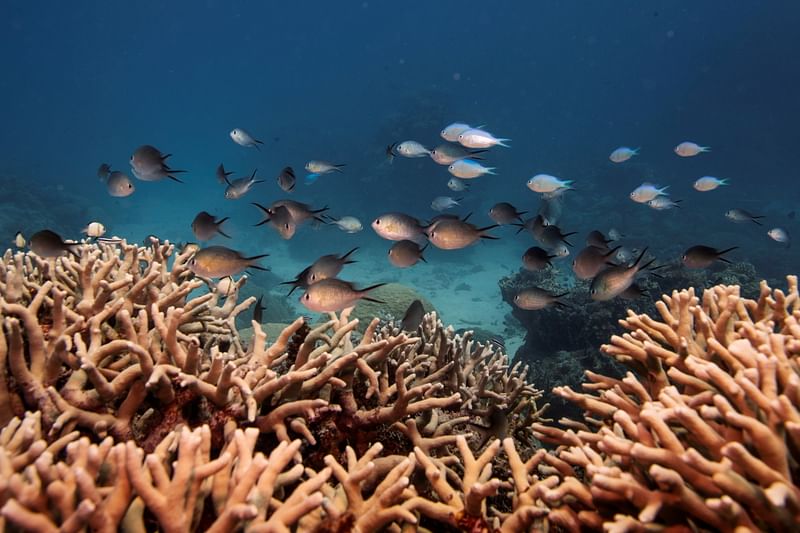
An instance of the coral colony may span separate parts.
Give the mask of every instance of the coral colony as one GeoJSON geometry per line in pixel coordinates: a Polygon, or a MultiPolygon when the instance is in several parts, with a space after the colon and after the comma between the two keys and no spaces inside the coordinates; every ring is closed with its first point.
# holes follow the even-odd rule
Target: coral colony
{"type": "Polygon", "coordinates": [[[562,386],[554,392],[585,411],[582,420],[547,420],[540,392],[525,380],[528,369],[513,362],[493,345],[474,342],[470,333],[458,335],[429,312],[416,332],[402,332],[396,322],[372,320],[361,335],[347,309],[313,325],[301,317],[270,340],[256,321],[252,340],[243,340],[235,319],[256,302],[254,297],[238,302],[239,282],[223,302],[186,268],[190,254],[153,239],[149,246],[85,244],[74,254],[45,260],[32,253],[6,252],[0,272],[0,528],[9,531],[232,531],[265,532],[310,531],[538,531],[543,530],[672,531],[797,530],[800,513],[800,301],[796,277],[789,277],[786,292],[763,285],[758,300],[743,299],[735,285],[674,292],[657,303],[659,318],[631,313],[620,324],[629,331],[601,348],[629,371],[620,379],[588,372],[583,393],[562,386]]]}

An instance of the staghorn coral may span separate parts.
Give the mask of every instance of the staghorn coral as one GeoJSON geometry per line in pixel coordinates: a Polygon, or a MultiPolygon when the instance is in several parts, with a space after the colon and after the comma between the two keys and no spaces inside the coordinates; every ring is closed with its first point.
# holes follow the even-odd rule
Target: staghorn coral
{"type": "MultiPolygon", "coordinates": [[[[420,461],[434,461],[467,481],[476,475],[466,439],[474,434],[473,447],[489,446],[482,457],[497,461],[498,438],[514,437],[521,450],[534,447],[530,424],[542,415],[535,401],[542,394],[526,382],[527,367],[511,365],[506,355],[443,326],[434,313],[427,315],[416,337],[401,333],[395,325],[372,320],[356,343],[357,320],[349,320],[349,309],[312,329],[302,318],[287,326],[271,344],[257,323],[250,344],[242,343],[234,321],[255,299],[236,302],[243,277],[220,304],[215,292],[201,293],[206,281],[194,278],[185,267],[189,254],[173,256],[174,246],[153,240],[150,246],[83,244],[78,255],[44,259],[32,254],[5,254],[0,271],[0,421],[9,426],[0,438],[0,516],[20,529],[96,531],[162,529],[166,531],[215,530],[289,531],[304,513],[315,518],[303,530],[326,530],[347,525],[365,531],[423,520],[435,529],[441,514],[424,515],[425,503],[454,505],[422,479],[410,483],[420,461]],[[456,444],[467,466],[451,453],[456,444]]],[[[471,493],[470,484],[452,489],[465,492],[472,521],[498,524],[502,514],[484,500],[489,496],[511,509],[513,494],[471,493]]],[[[490,486],[505,486],[500,479],[483,479],[490,486]]]]}
{"type": "Polygon", "coordinates": [[[620,324],[631,332],[614,338],[601,349],[631,369],[622,380],[587,372],[586,393],[579,393],[565,386],[554,392],[585,409],[584,421],[562,420],[562,429],[534,423],[539,438],[559,444],[556,454],[568,467],[542,496],[550,507],[549,521],[570,530],[602,528],[609,531],[674,530],[754,531],[759,530],[790,531],[800,526],[800,340],[800,301],[796,276],[788,277],[788,291],[772,290],[763,281],[758,299],[743,299],[737,286],[716,286],[697,296],[693,289],[675,292],[656,303],[661,320],[630,312],[620,324]]]}

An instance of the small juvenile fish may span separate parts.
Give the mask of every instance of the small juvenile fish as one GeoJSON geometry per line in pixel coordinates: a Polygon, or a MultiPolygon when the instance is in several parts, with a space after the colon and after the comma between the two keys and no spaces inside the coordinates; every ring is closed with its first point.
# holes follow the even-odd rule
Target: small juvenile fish
{"type": "Polygon", "coordinates": [[[192,223],[191,226],[193,233],[199,241],[207,241],[211,239],[217,234],[229,238],[231,237],[222,231],[221,225],[230,218],[226,217],[218,220],[212,215],[205,211],[202,211],[197,214],[192,223]]]}
{"type": "Polygon", "coordinates": [[[105,163],[102,163],[99,167],[97,171],[97,175],[100,181],[105,180],[111,172],[111,168],[109,164],[105,163]]]}
{"type": "Polygon", "coordinates": [[[695,181],[693,185],[694,189],[701,192],[705,192],[710,191],[715,189],[721,185],[727,185],[729,184],[727,179],[720,179],[715,177],[709,176],[704,176],[695,181]]]}
{"type": "Polygon", "coordinates": [[[385,239],[394,241],[407,240],[418,241],[423,234],[423,228],[418,219],[402,213],[393,212],[382,215],[372,222],[372,227],[379,236],[385,239]]]}
{"type": "Polygon", "coordinates": [[[472,224],[466,222],[460,219],[440,219],[426,229],[429,241],[438,248],[448,250],[453,250],[467,247],[481,239],[491,239],[495,240],[499,238],[487,234],[487,231],[498,226],[494,225],[479,228],[472,224]]]}
{"type": "Polygon", "coordinates": [[[465,191],[469,188],[470,184],[456,177],[451,177],[447,183],[447,187],[451,190],[455,192],[461,192],[465,191]]]}
{"type": "Polygon", "coordinates": [[[686,141],[680,143],[674,148],[674,152],[678,155],[682,157],[690,157],[698,155],[699,153],[706,152],[710,152],[710,147],[701,146],[693,142],[686,141]]]}
{"type": "Polygon", "coordinates": [[[14,241],[15,246],[18,248],[23,248],[25,247],[27,243],[25,238],[22,232],[18,231],[15,236],[14,241]]]}
{"type": "Polygon", "coordinates": [[[666,196],[657,196],[647,202],[647,205],[653,209],[658,210],[666,210],[674,208],[680,208],[679,204],[683,200],[673,200],[666,196]]]}
{"type": "Polygon", "coordinates": [[[307,162],[304,168],[311,173],[320,175],[332,172],[343,172],[342,167],[347,166],[344,164],[334,164],[329,162],[316,160],[312,160],[307,162]]]}
{"type": "Polygon", "coordinates": [[[294,172],[291,166],[285,166],[281,171],[277,177],[277,183],[280,188],[285,192],[290,193],[294,190],[296,183],[296,177],[294,172]]]}
{"type": "Polygon", "coordinates": [[[639,154],[639,148],[633,149],[626,147],[619,147],[612,152],[609,157],[610,161],[616,163],[620,163],[624,162],[628,160],[634,156],[639,154]]]}
{"type": "Polygon", "coordinates": [[[561,258],[566,257],[570,255],[570,251],[565,243],[556,243],[550,250],[556,257],[561,258]]]}
{"type": "Polygon", "coordinates": [[[385,152],[387,159],[390,164],[392,164],[396,155],[395,150],[398,144],[396,141],[385,148],[385,152]]]}
{"type": "Polygon", "coordinates": [[[227,177],[234,173],[232,172],[225,171],[224,165],[221,162],[216,169],[216,176],[218,183],[223,184],[229,183],[227,177]]]}
{"type": "Polygon", "coordinates": [[[101,237],[107,232],[103,224],[99,222],[91,222],[81,231],[89,237],[96,238],[101,237]]]}
{"type": "Polygon", "coordinates": [[[135,187],[129,177],[123,173],[118,171],[112,171],[109,176],[106,184],[109,195],[113,197],[126,197],[135,192],[135,187]]]}
{"type": "Polygon", "coordinates": [[[239,199],[249,192],[254,184],[261,183],[264,181],[255,179],[257,169],[255,169],[250,177],[245,177],[229,181],[226,176],[225,180],[228,185],[224,193],[225,198],[230,200],[239,199]]]}
{"type": "Polygon", "coordinates": [[[338,227],[343,231],[347,233],[356,233],[362,231],[363,227],[361,221],[355,217],[351,216],[345,216],[338,219],[331,219],[334,225],[338,227]]]}
{"type": "Polygon", "coordinates": [[[197,251],[189,262],[189,269],[197,275],[212,278],[218,278],[236,275],[249,268],[265,271],[269,270],[254,262],[269,255],[270,254],[264,254],[248,257],[243,256],[240,252],[221,246],[211,246],[197,251]]]}
{"type": "Polygon", "coordinates": [[[771,239],[777,242],[786,244],[787,249],[790,245],[790,238],[788,232],[782,228],[777,227],[769,230],[767,234],[771,239]]]}
{"type": "Polygon", "coordinates": [[[266,308],[262,305],[263,299],[263,294],[261,294],[258,299],[254,307],[253,318],[252,320],[261,325],[263,318],[263,312],[266,308]]]}
{"type": "Polygon", "coordinates": [[[504,143],[512,139],[504,138],[497,138],[490,133],[477,128],[473,128],[460,133],[457,138],[458,142],[463,146],[469,148],[476,148],[480,149],[485,148],[490,148],[497,145],[505,147],[509,147],[510,146],[504,143]]]}
{"type": "Polygon", "coordinates": [[[699,269],[708,267],[717,260],[730,264],[731,262],[721,256],[724,254],[738,248],[735,246],[721,251],[709,246],[701,245],[695,245],[686,250],[682,256],[682,261],[688,268],[699,269]]]}
{"type": "Polygon", "coordinates": [[[554,176],[545,174],[537,174],[528,180],[527,187],[531,190],[538,193],[551,193],[560,189],[572,189],[571,185],[574,180],[562,180],[554,176]]]}
{"type": "Polygon", "coordinates": [[[569,293],[553,294],[543,289],[536,287],[521,290],[513,299],[515,305],[521,309],[526,310],[538,310],[543,309],[552,305],[561,306],[565,306],[565,304],[557,300],[569,293]]]}
{"type": "Polygon", "coordinates": [[[427,248],[428,244],[421,248],[416,242],[409,240],[399,240],[390,249],[388,253],[388,257],[391,264],[399,268],[405,268],[413,266],[420,261],[427,262],[423,255],[424,250],[427,248]]]}
{"type": "Polygon", "coordinates": [[[496,223],[500,225],[511,224],[516,221],[523,222],[521,215],[527,213],[527,211],[519,211],[511,204],[507,202],[499,202],[490,209],[488,213],[490,218],[496,223]]]}
{"type": "Polygon", "coordinates": [[[613,241],[617,241],[622,239],[625,235],[623,234],[618,230],[614,228],[611,228],[608,233],[609,239],[613,241]]]}
{"type": "Polygon", "coordinates": [[[32,251],[38,255],[44,257],[56,257],[61,255],[65,252],[71,253],[77,256],[78,243],[67,243],[57,234],[50,230],[42,230],[31,236],[29,244],[32,251]]]}
{"type": "Polygon", "coordinates": [[[359,249],[357,247],[352,249],[342,256],[335,254],[330,254],[321,256],[310,266],[306,276],[309,285],[320,281],[324,279],[335,278],[341,272],[345,265],[357,262],[348,258],[359,249]]]}
{"type": "Polygon", "coordinates": [[[630,249],[626,247],[621,247],[615,254],[614,258],[618,263],[625,264],[629,263],[635,256],[635,251],[630,249]]]}
{"type": "Polygon", "coordinates": [[[361,289],[356,289],[352,283],[334,278],[328,278],[308,286],[305,293],[300,298],[300,302],[311,311],[322,312],[337,312],[354,305],[361,299],[378,303],[386,303],[368,296],[369,292],[386,284],[380,283],[361,289]]]}
{"type": "Polygon", "coordinates": [[[460,205],[459,201],[463,199],[461,198],[455,199],[451,197],[447,196],[441,196],[434,198],[431,204],[431,208],[436,211],[443,211],[460,205]]]}
{"type": "Polygon", "coordinates": [[[395,154],[408,158],[417,158],[429,156],[432,153],[427,148],[417,141],[409,140],[400,143],[394,147],[395,154]]]}
{"type": "Polygon", "coordinates": [[[539,247],[535,246],[527,249],[522,258],[523,267],[530,271],[538,271],[546,269],[548,266],[552,266],[551,259],[552,259],[558,256],[554,254],[551,254],[547,251],[539,247]]]}
{"type": "Polygon", "coordinates": [[[750,221],[758,225],[762,225],[762,223],[758,221],[765,216],[755,215],[747,211],[742,209],[735,208],[727,211],[726,210],[725,217],[734,222],[740,223],[750,221]]]}
{"type": "Polygon", "coordinates": [[[488,174],[495,175],[495,167],[485,167],[475,160],[469,159],[459,159],[448,166],[448,171],[455,177],[463,179],[473,179],[488,174]]]}
{"type": "Polygon", "coordinates": [[[662,196],[666,195],[665,191],[670,186],[665,186],[661,188],[649,182],[644,182],[630,193],[630,198],[637,203],[646,203],[658,196],[662,196]]]}
{"type": "Polygon", "coordinates": [[[590,288],[590,294],[592,299],[596,301],[608,301],[620,295],[634,283],[636,274],[640,271],[645,269],[653,263],[654,259],[644,264],[640,264],[647,250],[646,247],[640,254],[632,265],[628,266],[624,265],[612,266],[602,271],[593,278],[590,288]]]}
{"type": "Polygon", "coordinates": [[[401,321],[400,327],[402,331],[411,332],[416,332],[421,324],[425,314],[424,308],[422,302],[416,298],[408,307],[401,321]]]}
{"type": "Polygon", "coordinates": [[[234,128],[229,134],[232,140],[237,144],[244,147],[254,147],[260,150],[259,145],[263,145],[262,141],[256,139],[246,131],[240,128],[234,128]]]}
{"type": "Polygon", "coordinates": [[[430,156],[433,161],[441,165],[449,165],[458,160],[469,158],[478,159],[478,154],[482,153],[486,150],[468,150],[459,145],[449,144],[441,144],[430,151],[430,156]]]}
{"type": "Polygon", "coordinates": [[[457,122],[449,125],[443,129],[440,133],[441,137],[447,141],[452,142],[457,142],[459,135],[468,130],[473,129],[470,125],[463,123],[457,123],[457,122]]]}
{"type": "Polygon", "coordinates": [[[550,225],[557,224],[561,217],[563,210],[563,200],[559,197],[554,197],[552,198],[542,198],[542,202],[538,211],[538,214],[543,218],[545,225],[550,225]]]}

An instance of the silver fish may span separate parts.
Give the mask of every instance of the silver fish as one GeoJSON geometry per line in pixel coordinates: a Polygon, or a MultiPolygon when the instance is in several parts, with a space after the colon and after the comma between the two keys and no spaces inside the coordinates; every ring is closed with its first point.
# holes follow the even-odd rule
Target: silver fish
{"type": "Polygon", "coordinates": [[[262,180],[255,179],[257,169],[255,169],[250,177],[245,177],[230,181],[226,177],[225,180],[228,185],[225,191],[224,195],[226,199],[239,199],[249,192],[254,184],[261,183],[264,181],[262,180]]]}
{"type": "Polygon", "coordinates": [[[229,134],[231,138],[235,143],[245,147],[254,147],[258,150],[260,150],[259,145],[263,145],[262,141],[256,139],[246,131],[240,128],[234,128],[229,134]]]}

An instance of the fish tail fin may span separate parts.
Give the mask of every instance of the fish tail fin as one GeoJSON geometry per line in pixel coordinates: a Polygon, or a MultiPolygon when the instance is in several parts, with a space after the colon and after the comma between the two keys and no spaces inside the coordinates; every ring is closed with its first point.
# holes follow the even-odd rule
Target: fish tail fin
{"type": "Polygon", "coordinates": [[[262,141],[255,139],[254,140],[255,143],[263,145],[264,143],[262,141]]]}
{"type": "MultiPolygon", "coordinates": [[[[250,262],[258,260],[269,256],[269,254],[262,254],[258,255],[244,258],[246,261],[250,262]]],[[[255,265],[251,265],[249,266],[253,266],[255,265]]]]}
{"type": "MultiPolygon", "coordinates": [[[[386,285],[388,283],[384,282],[380,283],[369,286],[364,288],[359,291],[360,293],[365,294],[373,290],[386,285]]],[[[384,302],[380,302],[380,301],[364,297],[365,300],[372,301],[379,303],[386,303],[384,302]]]]}
{"type": "Polygon", "coordinates": [[[252,203],[250,204],[255,206],[265,213],[269,214],[268,213],[268,208],[267,208],[260,204],[256,202],[250,202],[252,203]]]}
{"type": "Polygon", "coordinates": [[[518,223],[520,224],[514,223],[510,224],[519,228],[516,233],[517,234],[518,234],[523,231],[524,228],[525,230],[525,226],[524,223],[518,223]]]}
{"type": "Polygon", "coordinates": [[[263,267],[259,265],[253,264],[251,264],[247,267],[250,268],[258,270],[268,272],[272,270],[268,267],[263,267]]]}
{"type": "Polygon", "coordinates": [[[635,262],[633,264],[631,268],[638,268],[638,266],[641,261],[646,253],[649,247],[645,247],[637,258],[635,262]]]}
{"type": "MultiPolygon", "coordinates": [[[[720,256],[726,253],[734,250],[739,248],[738,246],[734,246],[718,252],[717,255],[720,256]]],[[[721,260],[722,260],[722,258],[718,258],[721,260]]]]}
{"type": "Polygon", "coordinates": [[[700,152],[709,152],[711,151],[711,147],[705,146],[700,146],[699,148],[700,152]]]}
{"type": "Polygon", "coordinates": [[[728,178],[723,178],[719,180],[719,185],[729,185],[729,183],[728,178]]]}
{"type": "Polygon", "coordinates": [[[640,151],[641,147],[638,147],[633,150],[632,151],[632,155],[638,155],[640,151]]]}
{"type": "Polygon", "coordinates": [[[167,174],[167,177],[170,179],[179,183],[184,183],[184,182],[173,175],[171,174],[177,172],[182,172],[184,171],[179,171],[171,170],[169,174],[167,174]]]}
{"type": "Polygon", "coordinates": [[[497,175],[496,171],[495,173],[496,167],[485,167],[485,173],[488,174],[493,175],[497,175]]]}
{"type": "Polygon", "coordinates": [[[511,146],[505,143],[507,142],[511,142],[511,139],[505,138],[499,138],[501,139],[497,139],[497,144],[500,146],[506,147],[510,147],[511,146]]]}
{"type": "Polygon", "coordinates": [[[341,257],[341,260],[345,260],[345,264],[350,264],[356,262],[356,261],[351,260],[347,260],[349,256],[359,249],[359,247],[355,247],[349,251],[341,257]]]}
{"type": "Polygon", "coordinates": [[[655,262],[655,258],[638,267],[638,270],[644,270],[646,269],[655,262]]]}
{"type": "Polygon", "coordinates": [[[343,173],[342,167],[344,167],[347,165],[345,164],[334,164],[333,167],[334,167],[333,170],[340,173],[343,173]]]}
{"type": "Polygon", "coordinates": [[[756,219],[764,218],[764,216],[755,216],[751,218],[751,221],[757,225],[762,226],[764,225],[756,219]]]}
{"type": "Polygon", "coordinates": [[[329,206],[324,206],[323,208],[316,210],[311,210],[310,212],[314,214],[317,214],[322,213],[329,210],[330,209],[329,206]]]}

